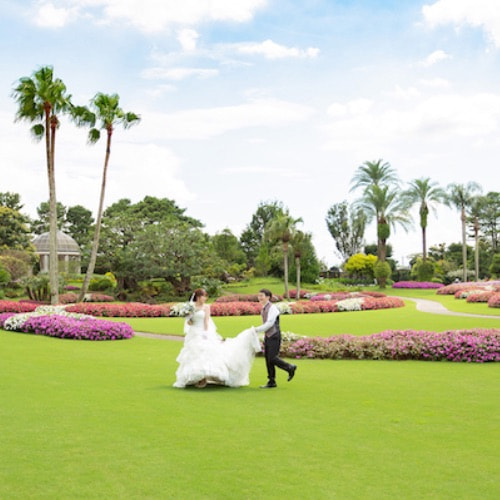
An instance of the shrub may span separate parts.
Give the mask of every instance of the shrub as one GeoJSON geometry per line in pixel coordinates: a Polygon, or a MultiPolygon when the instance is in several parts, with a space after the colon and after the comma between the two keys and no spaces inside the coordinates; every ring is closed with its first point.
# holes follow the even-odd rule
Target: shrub
{"type": "Polygon", "coordinates": [[[367,336],[341,335],[325,338],[301,338],[295,341],[283,342],[281,351],[284,356],[299,358],[334,359],[373,359],[404,360],[411,359],[415,360],[438,361],[444,360],[456,362],[495,362],[500,361],[500,329],[487,330],[477,329],[466,330],[450,331],[440,333],[410,330],[404,331],[388,331],[367,336]]]}
{"type": "MultiPolygon", "coordinates": [[[[227,295],[219,297],[215,300],[216,303],[239,302],[258,302],[258,294],[230,294],[232,295],[227,295]]],[[[279,302],[283,300],[283,297],[279,295],[273,295],[270,302],[279,302]]]]}
{"type": "Polygon", "coordinates": [[[495,293],[488,301],[488,307],[496,308],[500,307],[500,293],[495,293]]]}
{"type": "Polygon", "coordinates": [[[168,304],[158,305],[152,305],[140,303],[112,304],[88,303],[79,303],[70,306],[66,306],[66,311],[71,312],[82,313],[100,317],[165,317],[169,316],[170,307],[168,304]]]}
{"type": "Polygon", "coordinates": [[[489,270],[490,274],[494,277],[500,277],[500,253],[495,253],[493,256],[492,262],[489,268],[489,270]]]}
{"type": "Polygon", "coordinates": [[[482,302],[487,303],[491,297],[495,295],[496,292],[490,291],[481,291],[481,292],[469,294],[466,298],[466,302],[471,303],[480,303],[482,302]]]}
{"type": "Polygon", "coordinates": [[[381,288],[385,288],[387,282],[392,273],[391,268],[388,262],[384,261],[377,260],[377,261],[374,267],[374,275],[376,279],[378,284],[381,288]]]}
{"type": "Polygon", "coordinates": [[[430,260],[423,260],[420,256],[413,266],[411,273],[412,277],[416,277],[418,281],[428,281],[432,279],[434,275],[435,269],[435,264],[430,260]]]}
{"type": "Polygon", "coordinates": [[[0,313],[12,312],[13,313],[30,312],[35,310],[39,303],[30,301],[18,301],[20,302],[5,300],[0,300],[0,313]]]}
{"type": "Polygon", "coordinates": [[[500,291],[500,281],[490,281],[486,282],[477,282],[457,283],[448,285],[437,290],[437,294],[449,295],[453,295],[462,290],[467,289],[478,289],[482,291],[500,291]]]}
{"type": "Polygon", "coordinates": [[[405,288],[414,289],[436,289],[444,287],[443,283],[438,282],[418,281],[400,281],[393,284],[391,288],[401,289],[405,288]]]}
{"type": "MultiPolygon", "coordinates": [[[[289,291],[289,297],[295,299],[297,298],[297,289],[293,289],[289,291]]],[[[309,291],[301,289],[300,292],[300,297],[298,298],[306,298],[310,293],[309,291]]]]}

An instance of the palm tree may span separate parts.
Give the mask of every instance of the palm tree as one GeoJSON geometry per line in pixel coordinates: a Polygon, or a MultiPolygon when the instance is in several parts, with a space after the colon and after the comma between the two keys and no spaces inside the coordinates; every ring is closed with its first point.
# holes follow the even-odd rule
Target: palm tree
{"type": "Polygon", "coordinates": [[[117,125],[121,125],[126,129],[140,121],[140,117],[132,112],[124,112],[119,106],[119,96],[115,94],[110,95],[99,93],[91,100],[91,111],[84,107],[75,108],[74,117],[78,125],[87,124],[91,126],[89,133],[89,141],[92,145],[97,142],[101,135],[101,130],[105,130],[107,135],[106,148],[99,203],[94,235],[89,263],[78,301],[82,301],[87,292],[90,281],[94,271],[98,250],[103,209],[106,184],[107,172],[111,150],[111,141],[114,130],[117,125]],[[98,122],[98,128],[95,127],[96,121],[98,122]]]}
{"type": "Polygon", "coordinates": [[[296,297],[298,301],[300,299],[301,279],[301,258],[306,252],[311,245],[311,241],[312,235],[309,233],[304,233],[303,231],[297,230],[294,234],[292,238],[290,243],[291,243],[296,265],[296,286],[297,292],[296,297]]]}
{"type": "Polygon", "coordinates": [[[35,124],[31,128],[32,135],[37,141],[45,137],[47,170],[49,187],[49,203],[50,207],[49,216],[49,276],[51,299],[51,305],[59,302],[58,289],[57,225],[57,214],[55,172],[55,147],[56,131],[59,126],[59,115],[70,112],[71,106],[70,97],[66,92],[66,87],[62,80],[54,78],[52,67],[46,65],[33,73],[32,77],[21,77],[13,92],[13,96],[19,106],[16,115],[16,121],[27,121],[35,124]]]}
{"type": "Polygon", "coordinates": [[[352,186],[350,192],[360,187],[366,189],[373,185],[381,186],[384,185],[399,185],[399,179],[395,171],[388,162],[383,162],[382,158],[378,160],[370,162],[369,160],[359,166],[351,181],[352,186]]]}
{"type": "Polygon", "coordinates": [[[408,212],[408,207],[406,202],[400,195],[399,191],[388,186],[384,186],[372,185],[367,188],[360,199],[356,203],[366,214],[369,220],[375,218],[377,226],[377,250],[378,258],[381,262],[385,262],[387,251],[387,240],[390,235],[390,229],[400,225],[406,231],[411,222],[411,218],[408,212]]]}
{"type": "Polygon", "coordinates": [[[296,223],[303,222],[301,218],[295,219],[290,216],[287,211],[270,221],[266,229],[267,237],[270,240],[277,240],[281,241],[282,245],[284,272],[284,297],[289,300],[288,277],[288,257],[289,243],[293,236],[296,230],[296,223]]]}
{"type": "Polygon", "coordinates": [[[448,191],[447,200],[448,205],[454,206],[460,213],[462,228],[462,250],[463,272],[463,282],[467,282],[467,258],[466,235],[466,223],[467,219],[466,214],[466,210],[470,205],[475,193],[481,191],[481,187],[475,182],[469,182],[465,185],[456,183],[449,184],[447,188],[448,191]]]}
{"type": "Polygon", "coordinates": [[[471,201],[470,206],[469,204],[468,221],[472,224],[472,228],[474,236],[475,244],[475,280],[478,281],[479,279],[479,236],[480,226],[479,221],[484,205],[484,197],[476,196],[471,201]]]}
{"type": "Polygon", "coordinates": [[[423,261],[427,260],[426,230],[428,223],[428,214],[431,209],[435,214],[435,204],[444,202],[446,198],[446,193],[442,188],[438,187],[437,183],[433,182],[428,177],[426,178],[415,179],[409,183],[409,188],[402,194],[407,201],[409,206],[410,206],[418,202],[419,206],[420,226],[422,231],[422,251],[423,261]]]}

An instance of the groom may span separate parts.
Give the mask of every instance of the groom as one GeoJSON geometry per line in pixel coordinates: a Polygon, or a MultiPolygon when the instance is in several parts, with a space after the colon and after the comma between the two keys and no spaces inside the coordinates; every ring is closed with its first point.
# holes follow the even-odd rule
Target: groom
{"type": "Polygon", "coordinates": [[[281,343],[281,336],[279,320],[279,311],[277,307],[270,302],[272,295],[271,291],[267,289],[261,289],[258,294],[258,299],[263,307],[261,312],[263,323],[261,326],[254,328],[258,332],[265,332],[264,343],[264,350],[268,376],[268,384],[259,387],[264,388],[275,388],[277,385],[275,379],[275,365],[288,372],[288,381],[291,381],[295,374],[297,367],[296,365],[290,364],[279,358],[280,347],[281,343]]]}

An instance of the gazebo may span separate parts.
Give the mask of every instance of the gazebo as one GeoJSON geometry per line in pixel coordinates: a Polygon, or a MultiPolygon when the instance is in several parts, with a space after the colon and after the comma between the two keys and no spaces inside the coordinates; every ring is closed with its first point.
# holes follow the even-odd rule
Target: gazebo
{"type": "MultiPolygon", "coordinates": [[[[59,230],[57,232],[57,251],[59,267],[59,271],[74,273],[78,274],[81,271],[80,266],[81,253],[80,248],[76,241],[70,236],[59,230]]],[[[32,242],[36,249],[36,253],[40,258],[40,272],[49,272],[49,231],[36,237],[32,242]]]]}

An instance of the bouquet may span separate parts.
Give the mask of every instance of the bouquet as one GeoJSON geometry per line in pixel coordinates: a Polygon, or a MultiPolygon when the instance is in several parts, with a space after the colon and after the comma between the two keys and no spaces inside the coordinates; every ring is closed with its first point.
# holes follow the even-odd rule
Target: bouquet
{"type": "Polygon", "coordinates": [[[178,303],[174,305],[170,309],[170,316],[183,317],[187,317],[191,316],[194,312],[195,308],[193,302],[187,301],[189,302],[178,303]]]}

